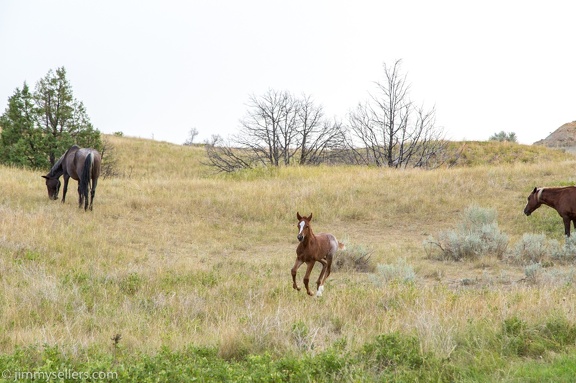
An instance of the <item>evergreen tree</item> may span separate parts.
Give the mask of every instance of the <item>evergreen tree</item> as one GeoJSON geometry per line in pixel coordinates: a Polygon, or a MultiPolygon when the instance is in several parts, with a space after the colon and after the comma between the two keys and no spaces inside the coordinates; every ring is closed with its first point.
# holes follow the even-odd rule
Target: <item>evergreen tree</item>
{"type": "Polygon", "coordinates": [[[49,166],[48,158],[45,154],[41,132],[35,126],[35,112],[33,96],[30,92],[28,85],[25,82],[21,90],[17,88],[12,96],[8,99],[8,106],[5,112],[0,118],[0,126],[2,130],[0,137],[0,162],[4,164],[19,166],[29,166],[35,168],[45,168],[49,166]]]}
{"type": "Polygon", "coordinates": [[[503,131],[501,131],[501,132],[493,134],[489,139],[490,141],[509,142],[517,143],[517,138],[515,133],[511,132],[507,133],[503,131]]]}
{"type": "Polygon", "coordinates": [[[9,104],[5,112],[0,118],[0,125],[2,132],[0,138],[0,161],[5,164],[28,166],[35,168],[50,168],[57,160],[71,145],[76,144],[82,147],[91,147],[101,151],[102,143],[100,132],[92,126],[83,103],[73,97],[72,88],[66,77],[66,72],[64,66],[54,71],[50,70],[47,75],[36,84],[35,91],[32,95],[25,83],[22,90],[16,89],[14,94],[9,100],[9,104]]]}

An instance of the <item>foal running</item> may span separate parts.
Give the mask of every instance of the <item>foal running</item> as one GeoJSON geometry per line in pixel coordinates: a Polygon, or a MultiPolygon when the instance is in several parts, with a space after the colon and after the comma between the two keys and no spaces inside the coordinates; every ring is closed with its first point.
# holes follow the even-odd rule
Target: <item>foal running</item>
{"type": "Polygon", "coordinates": [[[291,271],[293,282],[293,289],[300,290],[296,282],[296,276],[298,268],[304,263],[308,264],[303,281],[309,296],[313,295],[309,288],[309,277],[316,262],[321,262],[322,268],[317,283],[317,291],[316,296],[320,298],[324,289],[324,284],[327,278],[330,274],[333,257],[338,249],[343,249],[344,245],[337,240],[334,235],[326,233],[314,234],[310,225],[312,218],[312,213],[307,217],[302,217],[297,211],[298,226],[298,233],[297,237],[300,242],[296,250],[297,256],[295,263],[291,271]]]}

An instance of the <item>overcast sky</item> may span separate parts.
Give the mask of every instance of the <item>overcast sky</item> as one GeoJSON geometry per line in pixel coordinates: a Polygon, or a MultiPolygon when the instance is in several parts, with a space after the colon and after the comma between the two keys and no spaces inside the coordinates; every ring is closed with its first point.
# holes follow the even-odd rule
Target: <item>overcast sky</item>
{"type": "Polygon", "coordinates": [[[198,143],[217,133],[225,137],[237,131],[250,94],[260,95],[271,89],[309,95],[324,108],[327,116],[345,120],[346,114],[374,90],[374,82],[383,80],[383,65],[402,58],[402,67],[411,86],[411,99],[427,108],[436,107],[437,125],[443,127],[449,140],[485,140],[499,131],[515,132],[521,143],[530,144],[545,137],[564,123],[576,120],[576,1],[509,1],[505,0],[463,1],[404,0],[384,1],[293,0],[289,1],[263,0],[161,0],[0,0],[0,114],[6,109],[8,98],[26,82],[32,87],[51,70],[64,66],[76,99],[83,102],[94,126],[104,133],[122,132],[126,135],[183,144],[191,128],[199,130],[198,143]]]}

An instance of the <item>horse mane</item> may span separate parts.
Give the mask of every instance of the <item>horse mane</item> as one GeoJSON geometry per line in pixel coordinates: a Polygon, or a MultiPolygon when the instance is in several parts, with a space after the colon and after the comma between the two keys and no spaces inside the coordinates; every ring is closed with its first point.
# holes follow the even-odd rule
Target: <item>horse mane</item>
{"type": "Polygon", "coordinates": [[[51,169],[48,175],[48,177],[52,178],[56,178],[60,177],[63,173],[64,171],[63,169],[63,165],[62,165],[67,154],[74,148],[79,149],[78,145],[73,145],[58,159],[51,169]]]}
{"type": "Polygon", "coordinates": [[[50,170],[49,174],[48,172],[48,177],[52,178],[56,178],[63,174],[63,171],[62,164],[65,157],[66,153],[61,156],[50,170]]]}

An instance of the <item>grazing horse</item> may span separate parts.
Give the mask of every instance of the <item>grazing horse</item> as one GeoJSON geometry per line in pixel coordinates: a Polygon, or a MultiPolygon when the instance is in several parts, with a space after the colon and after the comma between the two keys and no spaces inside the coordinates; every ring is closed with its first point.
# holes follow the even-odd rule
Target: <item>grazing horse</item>
{"type": "Polygon", "coordinates": [[[570,237],[570,226],[572,221],[576,229],[576,187],[572,186],[565,187],[547,187],[535,188],[528,197],[528,201],[526,207],[524,208],[524,212],[528,217],[535,210],[544,204],[555,209],[562,218],[564,223],[565,233],[566,237],[570,237]]]}
{"type": "Polygon", "coordinates": [[[298,268],[305,262],[308,266],[303,281],[309,296],[313,295],[309,288],[309,278],[312,270],[316,262],[321,262],[322,268],[317,283],[317,291],[316,296],[320,297],[324,289],[324,284],[327,278],[330,274],[333,257],[338,249],[343,249],[344,245],[337,240],[334,235],[325,233],[314,234],[310,225],[312,218],[312,213],[307,217],[302,217],[297,211],[298,226],[298,233],[297,237],[300,242],[296,250],[297,255],[295,263],[291,271],[293,282],[293,288],[299,291],[301,291],[296,282],[296,276],[298,268]]]}
{"type": "Polygon", "coordinates": [[[97,185],[97,181],[100,174],[101,158],[100,154],[95,149],[87,148],[83,148],[73,145],[59,159],[53,166],[48,174],[42,177],[46,179],[46,184],[50,200],[57,200],[60,187],[60,176],[64,175],[64,187],[62,201],[64,204],[70,177],[78,181],[79,205],[80,209],[84,201],[84,209],[93,209],[93,201],[97,185]],[[88,201],[88,191],[90,188],[90,201],[88,201]]]}

